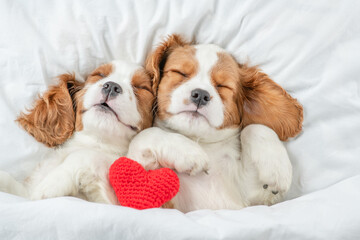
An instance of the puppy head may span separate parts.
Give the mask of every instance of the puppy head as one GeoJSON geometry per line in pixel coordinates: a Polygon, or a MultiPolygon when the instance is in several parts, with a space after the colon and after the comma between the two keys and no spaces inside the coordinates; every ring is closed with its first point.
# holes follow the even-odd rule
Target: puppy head
{"type": "Polygon", "coordinates": [[[115,61],[108,64],[102,65],[92,72],[84,83],[76,81],[73,75],[65,74],[60,76],[58,85],[50,87],[35,103],[35,107],[27,113],[21,113],[17,120],[24,129],[34,136],[34,138],[50,147],[54,147],[63,143],[72,135],[74,131],[83,131],[89,134],[93,134],[103,138],[107,137],[115,140],[119,138],[131,139],[138,131],[151,126],[152,122],[152,106],[154,99],[150,78],[146,71],[142,67],[122,61],[115,61]]]}
{"type": "Polygon", "coordinates": [[[147,59],[146,68],[151,73],[153,80],[153,88],[157,95],[157,117],[159,122],[167,127],[192,137],[201,137],[208,136],[211,132],[215,135],[230,129],[242,128],[250,124],[257,123],[264,124],[272,128],[283,141],[300,133],[302,121],[302,108],[299,103],[288,94],[265,74],[255,67],[238,64],[233,57],[220,47],[210,44],[195,45],[185,41],[179,35],[171,35],[147,59]]]}

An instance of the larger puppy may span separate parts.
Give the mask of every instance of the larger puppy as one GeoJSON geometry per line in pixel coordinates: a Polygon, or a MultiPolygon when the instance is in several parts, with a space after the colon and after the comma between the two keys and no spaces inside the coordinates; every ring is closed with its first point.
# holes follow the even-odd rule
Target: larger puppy
{"type": "Polygon", "coordinates": [[[136,160],[148,169],[153,169],[161,166],[173,168],[179,173],[181,190],[171,203],[177,209],[186,212],[198,209],[239,209],[246,206],[258,204],[272,204],[280,201],[290,187],[292,176],[292,168],[285,148],[279,139],[285,140],[296,135],[301,131],[302,121],[302,108],[296,100],[257,68],[237,63],[234,58],[223,49],[215,45],[194,45],[185,41],[179,35],[172,35],[157,48],[147,60],[147,69],[152,73],[154,90],[157,94],[157,113],[154,128],[147,129],[134,138],[130,146],[128,156],[136,160]]]}
{"type": "Polygon", "coordinates": [[[23,128],[31,134],[34,138],[50,147],[56,147],[49,156],[44,159],[36,169],[24,183],[18,182],[5,172],[0,172],[0,190],[35,199],[39,199],[71,195],[91,201],[116,204],[117,200],[108,180],[108,170],[113,161],[122,156],[126,155],[130,141],[141,130],[151,126],[152,122],[152,107],[154,99],[150,78],[146,71],[140,66],[121,61],[115,61],[97,68],[89,75],[85,83],[76,81],[72,75],[66,74],[60,76],[58,85],[50,87],[36,103],[29,113],[22,113],[17,120],[23,128]]]}

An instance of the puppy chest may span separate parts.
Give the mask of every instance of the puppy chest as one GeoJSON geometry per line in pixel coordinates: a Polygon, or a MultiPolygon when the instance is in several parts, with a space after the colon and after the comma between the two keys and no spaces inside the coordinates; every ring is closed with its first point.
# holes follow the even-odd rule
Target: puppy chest
{"type": "MultiPolygon", "coordinates": [[[[240,147],[239,147],[232,143],[226,143],[222,144],[211,144],[203,145],[203,148],[207,154],[209,158],[209,173],[223,174],[227,174],[229,172],[227,171],[232,171],[236,168],[240,161],[240,147]]],[[[239,145],[240,146],[240,142],[239,145]]]]}

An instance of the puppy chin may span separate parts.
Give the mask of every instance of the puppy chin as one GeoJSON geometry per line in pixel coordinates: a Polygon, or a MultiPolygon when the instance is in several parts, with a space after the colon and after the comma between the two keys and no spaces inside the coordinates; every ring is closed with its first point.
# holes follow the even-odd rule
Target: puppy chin
{"type": "Polygon", "coordinates": [[[169,127],[178,132],[190,137],[195,137],[204,136],[204,133],[210,130],[211,127],[210,127],[208,122],[205,117],[204,117],[199,114],[188,112],[185,112],[174,115],[167,120],[168,126],[169,127]]]}
{"type": "Polygon", "coordinates": [[[193,139],[200,140],[203,142],[211,142],[218,141],[223,138],[225,138],[233,134],[234,130],[228,130],[224,129],[220,130],[214,127],[210,126],[208,121],[205,117],[198,115],[193,117],[192,113],[186,112],[174,115],[166,119],[161,120],[156,118],[155,125],[160,127],[169,129],[193,139]]]}
{"type": "Polygon", "coordinates": [[[122,123],[118,121],[117,117],[114,114],[107,112],[100,111],[96,108],[92,108],[83,114],[83,123],[85,127],[84,130],[88,130],[93,132],[97,134],[98,136],[103,137],[116,137],[125,139],[130,140],[135,136],[136,132],[127,126],[122,123]]]}

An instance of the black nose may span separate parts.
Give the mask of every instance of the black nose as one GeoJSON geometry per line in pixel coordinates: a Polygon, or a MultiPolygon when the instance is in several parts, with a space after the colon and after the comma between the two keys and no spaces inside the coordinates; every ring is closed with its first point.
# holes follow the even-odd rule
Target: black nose
{"type": "Polygon", "coordinates": [[[198,107],[203,106],[207,104],[210,100],[210,95],[207,91],[200,89],[194,89],[191,93],[191,101],[197,105],[198,107]]]}
{"type": "Polygon", "coordinates": [[[102,90],[102,94],[108,96],[108,98],[112,98],[117,96],[117,95],[122,93],[123,91],[120,85],[114,82],[110,81],[104,84],[102,90]]]}

